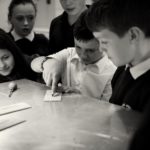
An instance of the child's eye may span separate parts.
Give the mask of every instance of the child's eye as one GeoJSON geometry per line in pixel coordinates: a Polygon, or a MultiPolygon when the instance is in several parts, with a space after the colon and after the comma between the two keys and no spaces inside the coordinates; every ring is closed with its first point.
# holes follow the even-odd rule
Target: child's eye
{"type": "Polygon", "coordinates": [[[5,60],[9,58],[9,56],[3,56],[4,61],[5,60]]]}
{"type": "Polygon", "coordinates": [[[106,41],[101,41],[101,44],[103,44],[107,45],[109,43],[106,41]]]}
{"type": "Polygon", "coordinates": [[[92,49],[87,49],[87,52],[90,53],[94,53],[96,51],[92,49]]]}
{"type": "Polygon", "coordinates": [[[24,20],[24,17],[20,16],[19,16],[15,18],[17,19],[16,20],[20,21],[20,22],[24,20]]]}
{"type": "Polygon", "coordinates": [[[80,53],[81,48],[78,46],[76,46],[76,51],[79,51],[80,53]]]}
{"type": "Polygon", "coordinates": [[[26,18],[30,21],[32,21],[34,18],[34,16],[29,16],[26,18]]]}
{"type": "Polygon", "coordinates": [[[99,47],[97,48],[86,49],[89,51],[87,52],[94,53],[99,51],[99,47]]]}

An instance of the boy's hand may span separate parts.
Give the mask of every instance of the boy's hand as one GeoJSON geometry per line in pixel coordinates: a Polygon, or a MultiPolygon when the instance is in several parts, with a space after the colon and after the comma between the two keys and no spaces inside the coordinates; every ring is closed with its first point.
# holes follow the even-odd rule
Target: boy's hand
{"type": "Polygon", "coordinates": [[[80,88],[74,87],[63,86],[62,88],[62,92],[65,93],[72,93],[81,94],[81,91],[78,89],[80,88]]]}
{"type": "Polygon", "coordinates": [[[56,92],[58,85],[58,83],[60,80],[62,72],[62,66],[59,62],[58,60],[54,59],[48,59],[45,63],[44,61],[43,68],[43,78],[47,86],[50,86],[54,94],[56,92]]]}

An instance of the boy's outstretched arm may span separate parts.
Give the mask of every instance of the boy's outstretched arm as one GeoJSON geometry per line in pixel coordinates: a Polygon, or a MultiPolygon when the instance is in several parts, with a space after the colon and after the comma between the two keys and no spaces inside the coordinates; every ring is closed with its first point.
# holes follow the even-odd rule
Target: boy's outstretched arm
{"type": "Polygon", "coordinates": [[[48,59],[45,63],[44,61],[43,68],[43,78],[47,86],[50,86],[53,92],[54,93],[55,93],[58,86],[58,84],[61,78],[62,72],[62,66],[60,62],[54,58],[50,59],[48,59]]]}
{"type": "Polygon", "coordinates": [[[50,58],[43,56],[36,58],[31,62],[31,66],[32,70],[39,73],[43,73],[43,78],[47,86],[50,86],[53,92],[54,93],[55,93],[58,85],[58,83],[60,80],[62,72],[62,66],[60,62],[54,58],[50,58]]]}

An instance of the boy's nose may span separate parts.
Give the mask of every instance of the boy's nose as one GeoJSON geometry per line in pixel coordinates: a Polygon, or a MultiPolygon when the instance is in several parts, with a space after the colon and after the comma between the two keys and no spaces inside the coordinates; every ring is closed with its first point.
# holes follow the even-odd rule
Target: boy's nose
{"type": "Polygon", "coordinates": [[[107,53],[107,48],[101,47],[101,49],[102,51],[107,53]]]}
{"type": "Polygon", "coordinates": [[[84,53],[81,53],[80,57],[82,58],[80,59],[84,59],[82,60],[87,59],[87,54],[83,52],[84,53]]]}
{"type": "Polygon", "coordinates": [[[24,21],[24,25],[28,25],[28,21],[25,17],[24,21]]]}

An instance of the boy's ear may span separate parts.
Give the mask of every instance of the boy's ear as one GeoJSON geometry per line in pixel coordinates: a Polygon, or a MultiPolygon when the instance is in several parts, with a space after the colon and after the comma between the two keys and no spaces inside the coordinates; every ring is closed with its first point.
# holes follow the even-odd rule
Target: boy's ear
{"type": "Polygon", "coordinates": [[[144,35],[141,29],[137,27],[133,27],[129,29],[129,34],[131,43],[132,42],[138,42],[144,35]]]}

